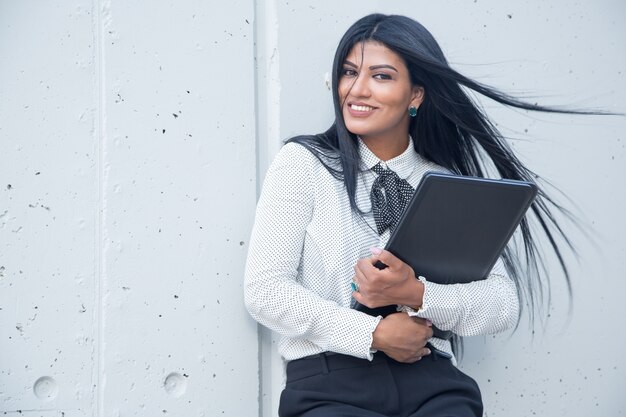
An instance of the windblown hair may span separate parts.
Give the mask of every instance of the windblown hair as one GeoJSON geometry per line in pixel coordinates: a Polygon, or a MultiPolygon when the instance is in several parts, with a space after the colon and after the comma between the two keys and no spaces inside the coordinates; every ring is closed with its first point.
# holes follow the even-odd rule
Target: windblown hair
{"type": "MultiPolygon", "coordinates": [[[[503,136],[467,92],[472,91],[504,105],[516,108],[543,112],[593,114],[598,112],[577,111],[531,104],[465,77],[450,67],[440,47],[430,32],[419,23],[407,17],[394,15],[373,14],[362,18],[350,27],[339,43],[334,59],[332,87],[335,115],[335,122],[326,132],[312,136],[298,136],[287,141],[299,143],[309,149],[336,178],[344,182],[352,209],[361,213],[356,203],[355,194],[360,166],[357,137],[346,128],[342,113],[343,104],[339,96],[338,87],[345,59],[355,45],[370,41],[381,43],[404,59],[413,84],[424,88],[425,94],[416,116],[411,121],[409,129],[417,153],[457,174],[482,177],[496,175],[502,178],[535,182],[538,177],[517,158],[503,136]]],[[[571,218],[570,213],[548,196],[541,185],[538,196],[520,226],[520,245],[510,244],[505,250],[503,258],[507,271],[516,284],[521,307],[528,302],[531,321],[537,308],[551,303],[545,259],[538,246],[538,235],[548,240],[549,245],[563,272],[571,298],[570,275],[561,249],[575,250],[555,216],[557,212],[571,218]]]]}

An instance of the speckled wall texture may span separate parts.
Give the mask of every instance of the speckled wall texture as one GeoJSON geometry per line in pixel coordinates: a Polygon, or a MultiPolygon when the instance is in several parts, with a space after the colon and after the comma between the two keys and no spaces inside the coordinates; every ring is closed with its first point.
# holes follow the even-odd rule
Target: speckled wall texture
{"type": "Polygon", "coordinates": [[[255,142],[254,2],[250,1],[229,2],[229,7],[216,7],[208,2],[169,2],[79,1],[0,2],[0,115],[0,268],[0,411],[40,416],[250,416],[258,414],[258,354],[257,330],[241,303],[241,277],[256,197],[255,142]]]}
{"type": "MultiPolygon", "coordinates": [[[[373,11],[405,14],[420,20],[438,39],[454,67],[480,80],[539,102],[626,112],[626,4],[621,0],[504,2],[495,0],[449,1],[165,1],[77,0],[23,1],[0,0],[0,414],[35,416],[194,416],[275,417],[283,370],[275,351],[274,337],[251,321],[242,305],[242,275],[256,197],[269,161],[287,136],[324,130],[333,116],[327,81],[334,49],[341,34],[356,18],[373,11]]],[[[626,258],[626,192],[626,117],[555,116],[509,111],[485,101],[484,105],[530,168],[547,178],[573,201],[561,198],[581,218],[591,239],[568,225],[581,257],[572,261],[574,295],[571,310],[563,281],[555,275],[549,320],[531,330],[525,318],[515,333],[469,339],[461,366],[482,386],[487,416],[626,416],[626,333],[623,329],[626,258]]]]}

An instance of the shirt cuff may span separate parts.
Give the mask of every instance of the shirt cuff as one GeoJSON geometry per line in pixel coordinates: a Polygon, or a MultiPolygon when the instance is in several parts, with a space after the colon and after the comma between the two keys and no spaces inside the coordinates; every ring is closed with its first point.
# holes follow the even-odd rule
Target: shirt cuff
{"type": "Polygon", "coordinates": [[[331,337],[328,343],[320,346],[323,350],[357,357],[370,360],[373,360],[373,355],[376,351],[372,351],[373,334],[382,317],[380,316],[374,317],[353,309],[341,309],[341,313],[335,316],[331,337]]]}
{"type": "Polygon", "coordinates": [[[421,317],[428,309],[427,295],[429,284],[427,280],[423,276],[419,276],[418,279],[422,282],[424,286],[424,290],[422,304],[418,310],[414,309],[408,306],[398,306],[398,311],[407,313],[411,318],[416,316],[421,317]]]}

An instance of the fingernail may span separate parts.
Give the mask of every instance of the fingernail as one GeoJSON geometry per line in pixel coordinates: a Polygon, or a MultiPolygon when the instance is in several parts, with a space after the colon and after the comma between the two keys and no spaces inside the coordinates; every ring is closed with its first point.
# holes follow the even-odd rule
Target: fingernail
{"type": "Polygon", "coordinates": [[[432,322],[430,320],[426,320],[427,325],[428,327],[432,327],[432,322]]]}
{"type": "Polygon", "coordinates": [[[370,250],[373,255],[380,255],[382,253],[382,249],[375,247],[370,248],[370,250]]]}
{"type": "Polygon", "coordinates": [[[427,351],[426,355],[430,355],[431,354],[431,350],[429,349],[427,349],[427,351]]]}

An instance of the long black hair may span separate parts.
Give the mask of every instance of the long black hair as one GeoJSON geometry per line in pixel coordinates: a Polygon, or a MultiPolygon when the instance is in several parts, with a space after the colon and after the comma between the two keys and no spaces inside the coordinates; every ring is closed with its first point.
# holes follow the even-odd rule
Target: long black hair
{"type": "MultiPolygon", "coordinates": [[[[369,41],[381,43],[404,59],[414,85],[424,87],[424,98],[408,128],[417,153],[457,174],[483,177],[496,175],[503,178],[536,182],[538,177],[517,158],[503,136],[467,92],[472,91],[507,106],[534,111],[562,113],[597,114],[602,112],[570,110],[531,104],[465,77],[450,67],[439,45],[427,29],[411,18],[395,15],[372,14],[360,19],[349,28],[338,45],[333,64],[332,90],[335,114],[335,122],[325,133],[312,136],[298,136],[287,141],[300,143],[312,152],[336,178],[344,182],[352,209],[361,213],[356,203],[355,195],[360,164],[357,137],[346,129],[338,87],[345,59],[355,45],[369,41]]],[[[512,244],[504,250],[503,258],[507,271],[516,284],[521,307],[528,302],[531,323],[537,307],[542,307],[545,300],[550,305],[550,290],[544,258],[539,251],[537,235],[543,235],[561,267],[571,299],[570,274],[565,261],[562,247],[576,251],[557,220],[556,213],[572,216],[566,209],[556,203],[540,185],[538,196],[520,226],[519,245],[512,244]]]]}

